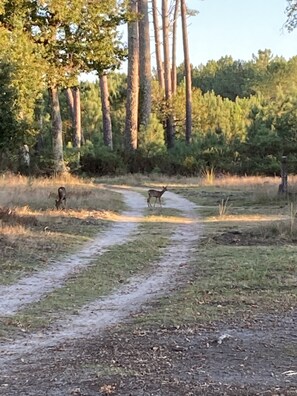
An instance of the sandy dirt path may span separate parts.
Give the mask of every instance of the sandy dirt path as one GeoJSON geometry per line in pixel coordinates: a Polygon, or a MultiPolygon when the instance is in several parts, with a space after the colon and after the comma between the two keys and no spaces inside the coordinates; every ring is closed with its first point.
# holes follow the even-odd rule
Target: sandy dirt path
{"type": "Polygon", "coordinates": [[[33,275],[21,279],[15,284],[8,286],[0,286],[0,316],[11,316],[28,304],[38,301],[45,295],[57,288],[61,287],[72,274],[78,272],[90,264],[93,258],[102,255],[109,247],[126,243],[133,235],[136,231],[145,205],[145,200],[143,196],[138,193],[125,190],[116,190],[123,194],[124,201],[129,210],[123,212],[122,217],[123,221],[117,223],[104,232],[99,234],[91,243],[87,244],[79,251],[62,260],[54,262],[45,269],[33,275]]]}
{"type": "MultiPolygon", "coordinates": [[[[132,314],[138,311],[151,300],[167,293],[174,287],[177,275],[191,255],[191,249],[196,246],[200,236],[201,227],[196,216],[196,207],[189,200],[167,191],[164,206],[178,209],[189,219],[189,223],[178,225],[172,237],[169,245],[165,250],[161,261],[154,263],[152,272],[144,276],[136,276],[130,279],[125,285],[108,296],[85,306],[78,315],[65,317],[54,324],[44,332],[38,333],[26,334],[23,338],[0,343],[0,367],[5,371],[9,370],[9,364],[19,358],[23,361],[33,353],[57,346],[69,339],[78,339],[90,337],[100,333],[109,327],[127,319],[132,314]]],[[[31,277],[31,281],[26,284],[17,284],[10,287],[10,293],[17,293],[20,286],[22,291],[21,298],[14,297],[14,303],[9,302],[10,295],[5,295],[3,287],[1,291],[1,312],[5,313],[4,306],[7,301],[9,309],[5,312],[11,314],[24,306],[24,302],[28,304],[41,298],[43,294],[61,285],[73,270],[77,270],[88,264],[91,258],[87,256],[88,251],[85,247],[79,255],[79,259],[71,258],[69,271],[64,272],[64,263],[50,267],[50,274],[56,281],[48,281],[49,272],[43,272],[43,275],[35,278],[31,277]]],[[[133,223],[118,224],[109,230],[105,236],[110,241],[110,245],[125,242],[131,238],[137,224],[133,223]]],[[[125,200],[134,208],[127,212],[131,216],[141,218],[142,212],[146,205],[145,198],[139,193],[123,191],[125,200]]],[[[100,245],[98,240],[97,244],[92,251],[92,256],[100,253],[108,244],[100,245]]],[[[100,239],[105,239],[101,234],[100,239]]]]}

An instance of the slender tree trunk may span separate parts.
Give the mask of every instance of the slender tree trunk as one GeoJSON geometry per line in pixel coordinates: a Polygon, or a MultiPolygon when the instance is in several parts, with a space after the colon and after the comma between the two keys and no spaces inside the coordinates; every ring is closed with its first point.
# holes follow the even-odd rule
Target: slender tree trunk
{"type": "Polygon", "coordinates": [[[160,30],[159,26],[158,13],[157,4],[157,0],[152,0],[153,25],[154,27],[155,48],[156,56],[157,71],[158,79],[160,86],[161,89],[164,89],[165,85],[164,78],[164,71],[162,59],[161,48],[160,36],[159,32],[160,30]]]}
{"type": "Polygon", "coordinates": [[[43,128],[43,101],[44,100],[40,99],[38,101],[37,99],[36,110],[36,114],[38,129],[37,141],[37,145],[36,146],[38,155],[41,155],[42,151],[44,148],[43,128]]]}
{"type": "Polygon", "coordinates": [[[175,4],[173,21],[172,40],[172,94],[174,95],[176,94],[177,86],[177,76],[176,55],[176,51],[177,31],[177,24],[179,8],[180,0],[175,0],[175,4]]]}
{"type": "MultiPolygon", "coordinates": [[[[75,122],[75,118],[74,103],[73,92],[71,87],[67,87],[65,93],[66,93],[66,97],[68,105],[70,115],[71,123],[72,128],[74,128],[75,122]]],[[[73,130],[72,133],[73,135],[73,130]]]]}
{"type": "Polygon", "coordinates": [[[148,8],[148,0],[139,0],[139,11],[140,15],[139,24],[139,37],[141,37],[141,40],[139,40],[139,73],[140,77],[139,104],[139,121],[140,125],[147,126],[149,122],[151,111],[151,65],[150,42],[149,17],[148,8]]]}
{"type": "Polygon", "coordinates": [[[167,110],[167,115],[165,123],[166,123],[166,143],[168,148],[172,148],[174,145],[174,137],[173,118],[171,112],[172,86],[171,88],[171,65],[170,61],[169,38],[169,27],[168,0],[162,0],[162,13],[163,35],[164,59],[164,67],[165,89],[165,95],[167,110]]]}
{"type": "MultiPolygon", "coordinates": [[[[125,146],[127,150],[131,150],[133,151],[137,149],[138,125],[138,100],[139,94],[138,90],[139,78],[139,49],[138,26],[138,21],[128,23],[128,65],[127,88],[126,114],[125,135],[125,146]]],[[[138,12],[138,0],[130,0],[130,11],[134,13],[138,12]]]]}
{"type": "Polygon", "coordinates": [[[73,87],[72,92],[73,90],[74,108],[74,125],[73,142],[73,146],[79,149],[81,146],[82,137],[81,116],[81,103],[80,90],[78,86],[77,87],[73,87]]]}
{"type": "Polygon", "coordinates": [[[188,37],[187,28],[187,12],[185,0],[181,0],[181,6],[182,28],[183,43],[184,53],[184,65],[185,69],[186,91],[186,142],[189,143],[191,142],[192,132],[192,88],[191,67],[189,53],[188,37]]]}
{"type": "Polygon", "coordinates": [[[81,113],[80,92],[79,87],[67,87],[66,92],[66,96],[70,113],[71,122],[72,128],[72,141],[73,147],[80,148],[81,146],[82,135],[81,126],[81,113]]]}
{"type": "Polygon", "coordinates": [[[112,138],[113,136],[112,131],[112,127],[110,109],[109,94],[108,83],[108,79],[106,74],[100,76],[100,86],[101,102],[102,106],[103,128],[103,133],[104,145],[108,147],[112,150],[113,148],[113,143],[112,138]]]}
{"type": "Polygon", "coordinates": [[[49,95],[51,107],[52,132],[53,151],[54,165],[54,169],[55,173],[59,174],[67,172],[64,161],[63,152],[62,122],[60,108],[58,93],[57,87],[49,87],[49,95]]]}

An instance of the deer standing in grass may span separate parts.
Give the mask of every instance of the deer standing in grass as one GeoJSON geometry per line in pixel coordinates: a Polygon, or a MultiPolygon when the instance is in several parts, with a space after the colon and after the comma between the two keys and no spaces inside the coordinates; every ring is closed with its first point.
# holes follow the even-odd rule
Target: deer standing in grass
{"type": "Polygon", "coordinates": [[[154,208],[156,203],[158,200],[160,205],[162,208],[161,198],[165,191],[167,191],[167,185],[166,187],[162,187],[164,188],[160,191],[152,189],[148,190],[148,197],[147,199],[148,207],[152,207],[151,203],[150,201],[153,196],[155,199],[154,208]]]}
{"type": "Polygon", "coordinates": [[[65,187],[59,187],[58,190],[58,199],[55,200],[56,209],[58,210],[59,209],[62,207],[62,209],[65,209],[66,207],[66,191],[65,187]]]}

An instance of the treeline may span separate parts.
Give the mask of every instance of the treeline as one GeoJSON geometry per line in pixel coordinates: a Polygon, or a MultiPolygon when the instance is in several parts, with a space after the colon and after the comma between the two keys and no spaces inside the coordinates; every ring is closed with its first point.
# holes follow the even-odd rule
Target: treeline
{"type": "MultiPolygon", "coordinates": [[[[197,175],[207,168],[211,168],[218,172],[224,172],[240,174],[264,174],[269,175],[278,174],[280,170],[280,160],[282,155],[288,156],[289,172],[295,172],[297,165],[297,56],[288,60],[272,56],[271,51],[265,50],[258,53],[251,61],[243,62],[235,61],[230,57],[225,57],[217,61],[212,61],[205,65],[193,68],[192,117],[192,135],[191,144],[185,143],[185,92],[183,78],[178,78],[177,92],[172,104],[175,127],[175,146],[168,150],[164,137],[164,125],[166,118],[163,105],[163,96],[157,81],[153,81],[152,98],[152,116],[146,130],[140,130],[138,138],[139,143],[136,152],[127,156],[123,147],[125,120],[126,75],[116,73],[109,75],[111,111],[113,128],[113,151],[107,150],[103,143],[103,128],[99,87],[98,83],[81,83],[83,121],[82,126],[85,142],[82,154],[82,170],[98,173],[157,172],[170,174],[197,175]]],[[[65,131],[70,123],[65,107],[65,131]]],[[[71,142],[69,130],[67,142],[71,142]]]]}
{"type": "MultiPolygon", "coordinates": [[[[288,157],[289,171],[294,172],[297,162],[297,56],[289,60],[273,56],[270,50],[259,51],[250,61],[233,60],[230,56],[203,65],[191,67],[185,46],[185,63],[176,68],[175,61],[176,25],[180,14],[182,22],[192,11],[186,9],[185,0],[174,0],[170,19],[168,2],[163,0],[160,14],[156,13],[158,2],[151,2],[155,32],[156,51],[159,55],[155,74],[151,71],[148,23],[149,8],[146,0],[124,2],[86,2],[82,0],[48,2],[18,0],[1,2],[0,10],[0,170],[8,169],[37,175],[59,173],[67,171],[90,174],[121,174],[132,172],[196,175],[210,168],[218,172],[242,174],[274,174],[279,172],[279,164],[282,154],[288,157]],[[78,82],[81,72],[96,72],[99,82],[78,82]],[[124,23],[128,23],[128,49],[122,42],[117,28],[124,23]],[[129,66],[127,75],[115,71],[126,56],[129,66]],[[164,63],[160,51],[159,31],[163,33],[164,63]],[[170,22],[173,34],[171,44],[172,58],[169,51],[170,22]],[[160,29],[158,15],[162,16],[160,29]]],[[[186,44],[186,26],[183,22],[183,37],[186,44]]]]}

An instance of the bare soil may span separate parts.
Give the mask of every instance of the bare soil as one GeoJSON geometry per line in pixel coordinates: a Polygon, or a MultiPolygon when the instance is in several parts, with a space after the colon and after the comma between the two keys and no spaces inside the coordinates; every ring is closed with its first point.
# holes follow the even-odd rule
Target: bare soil
{"type": "MultiPolygon", "coordinates": [[[[84,307],[77,315],[61,318],[43,333],[27,333],[15,339],[0,341],[0,394],[9,396],[24,395],[38,396],[43,395],[55,396],[74,395],[120,395],[124,396],[161,395],[297,395],[297,312],[294,306],[289,312],[233,319],[225,322],[209,323],[203,326],[194,323],[179,327],[137,326],[135,320],[140,316],[157,308],[159,296],[168,296],[189,281],[193,275],[187,265],[192,249],[197,246],[202,232],[197,213],[197,208],[189,201],[170,192],[166,192],[165,200],[166,206],[181,210],[192,222],[178,226],[168,247],[164,252],[162,260],[154,265],[151,274],[131,278],[129,282],[108,296],[84,307]]],[[[122,243],[132,238],[137,229],[137,221],[132,223],[127,220],[124,227],[116,226],[100,236],[100,240],[106,238],[104,246],[97,241],[76,258],[69,258],[65,266],[54,263],[47,269],[10,287],[0,287],[0,311],[3,316],[12,316],[26,305],[43,297],[47,291],[60,286],[72,273],[83,269],[94,255],[100,255],[109,244],[122,243]]],[[[123,191],[132,212],[128,211],[129,216],[140,219],[146,204],[145,198],[137,193],[123,191]]],[[[238,237],[245,241],[247,235],[221,235],[225,243],[238,243],[238,237]]]]}

